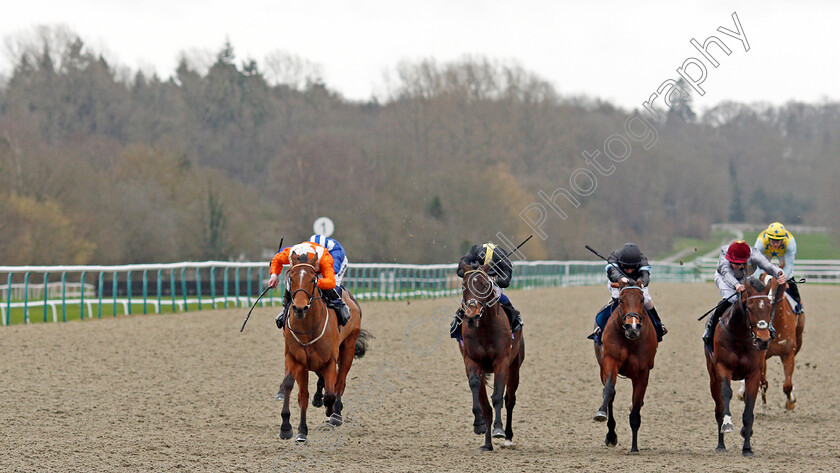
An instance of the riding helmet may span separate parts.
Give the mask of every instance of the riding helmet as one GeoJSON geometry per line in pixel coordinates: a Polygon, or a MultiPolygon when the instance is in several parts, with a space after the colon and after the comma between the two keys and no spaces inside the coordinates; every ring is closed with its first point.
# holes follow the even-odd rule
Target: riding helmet
{"type": "Polygon", "coordinates": [[[786,238],[787,232],[784,226],[779,222],[774,222],[768,226],[765,232],[768,238],[776,240],[782,240],[786,238]]]}
{"type": "Polygon", "coordinates": [[[621,266],[629,268],[638,268],[641,266],[642,258],[642,254],[638,246],[633,243],[626,243],[621,250],[618,262],[621,266]]]}
{"type": "Polygon", "coordinates": [[[725,255],[725,257],[729,262],[737,264],[742,264],[747,262],[751,254],[750,246],[744,240],[739,240],[730,244],[725,255]]]}

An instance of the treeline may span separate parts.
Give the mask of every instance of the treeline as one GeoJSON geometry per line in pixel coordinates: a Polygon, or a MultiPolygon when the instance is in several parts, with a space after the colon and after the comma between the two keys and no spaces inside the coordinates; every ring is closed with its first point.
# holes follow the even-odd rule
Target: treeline
{"type": "MultiPolygon", "coordinates": [[[[603,151],[605,139],[623,131],[629,112],[597,99],[560,96],[549,83],[515,65],[471,57],[450,65],[428,61],[398,65],[386,97],[361,103],[344,100],[295,57],[275,55],[265,69],[252,59],[238,60],[230,43],[223,46],[206,69],[184,58],[168,80],[112,65],[71,33],[57,28],[41,28],[33,41],[14,42],[15,64],[0,93],[0,264],[132,263],[216,259],[264,259],[284,234],[287,242],[307,238],[315,217],[330,216],[352,262],[452,262],[472,243],[494,239],[499,231],[515,242],[534,231],[519,214],[559,187],[570,189],[570,175],[587,164],[581,152],[603,151]]],[[[540,228],[548,237],[529,242],[526,253],[530,259],[586,257],[585,242],[607,249],[635,240],[651,255],[668,249],[674,236],[706,236],[709,223],[726,220],[840,226],[840,195],[833,187],[840,177],[840,105],[791,103],[781,107],[724,103],[698,115],[689,98],[658,120],[642,114],[657,131],[658,140],[648,151],[639,146],[607,176],[598,175],[597,188],[576,207],[560,197],[567,219],[550,210],[540,228]]]]}

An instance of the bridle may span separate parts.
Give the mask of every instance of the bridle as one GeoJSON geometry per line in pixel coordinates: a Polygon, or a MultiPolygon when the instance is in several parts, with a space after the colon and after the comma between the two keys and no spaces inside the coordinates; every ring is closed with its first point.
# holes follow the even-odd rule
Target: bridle
{"type": "MultiPolygon", "coordinates": [[[[744,316],[749,329],[752,343],[757,346],[757,337],[755,333],[754,328],[761,330],[765,329],[769,329],[772,340],[775,338],[775,331],[772,326],[776,307],[778,301],[774,300],[774,296],[761,294],[747,297],[746,299],[743,298],[742,293],[739,293],[739,300],[738,304],[744,316]],[[750,309],[747,301],[754,299],[766,299],[772,304],[771,318],[769,324],[767,320],[760,319],[753,325],[750,315],[750,309]]],[[[721,324],[725,330],[731,334],[731,333],[724,324],[721,324]]]]}
{"type": "Polygon", "coordinates": [[[626,290],[630,289],[634,289],[638,290],[643,294],[643,290],[641,287],[633,285],[634,286],[626,286],[620,289],[619,294],[619,308],[618,306],[619,315],[621,318],[621,324],[624,325],[628,318],[637,318],[639,325],[642,325],[643,318],[641,314],[637,312],[624,312],[622,308],[624,302],[621,297],[621,293],[626,290]]]}
{"type": "MultiPolygon", "coordinates": [[[[498,301],[498,297],[493,297],[490,302],[483,302],[473,297],[472,299],[462,301],[462,309],[469,307],[471,308],[480,307],[478,315],[471,317],[464,315],[463,318],[465,318],[478,321],[485,312],[486,308],[494,306],[498,301]]],[[[466,290],[467,278],[468,275],[474,273],[479,273],[485,277],[489,284],[490,291],[492,292],[494,284],[490,276],[480,268],[467,271],[464,274],[464,282],[461,287],[466,290]]]]}
{"type": "MultiPolygon", "coordinates": [[[[295,296],[298,292],[303,292],[308,298],[308,302],[303,308],[304,313],[308,312],[314,300],[323,299],[323,293],[317,285],[317,270],[312,264],[306,263],[296,263],[290,267],[288,274],[288,287],[291,287],[291,283],[292,271],[299,266],[305,266],[311,268],[316,276],[313,279],[313,287],[312,294],[302,287],[293,291],[291,295],[292,302],[295,296]],[[316,298],[316,292],[318,295],[316,298]]],[[[310,331],[296,331],[291,326],[292,317],[288,317],[286,325],[295,340],[304,348],[317,342],[325,333],[329,318],[327,312],[326,305],[324,309],[325,314],[323,327],[320,334],[315,338],[306,343],[302,342],[297,335],[312,335],[317,331],[317,327],[310,331]]]]}

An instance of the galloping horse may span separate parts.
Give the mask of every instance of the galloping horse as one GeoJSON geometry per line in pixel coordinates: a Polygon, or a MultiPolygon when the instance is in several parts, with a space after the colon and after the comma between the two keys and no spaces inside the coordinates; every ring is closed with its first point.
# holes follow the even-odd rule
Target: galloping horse
{"type": "Polygon", "coordinates": [[[730,384],[732,380],[745,380],[743,423],[741,434],[744,438],[742,455],[746,457],[754,456],[750,444],[754,416],[753,412],[761,377],[761,370],[770,341],[770,321],[774,303],[784,290],[778,286],[775,278],[766,286],[752,276],[745,285],[746,290],[738,296],[738,301],[726,311],[715,329],[713,351],[704,350],[710,379],[710,390],[715,403],[715,416],[718,427],[718,445],[714,452],[718,453],[725,452],[724,433],[735,431],[730,412],[730,403],[732,392],[730,384]]]}
{"type": "Polygon", "coordinates": [[[284,329],[285,347],[285,376],[282,386],[284,392],[280,438],[289,440],[292,436],[289,403],[290,393],[296,382],[299,388],[298,402],[302,413],[296,441],[303,442],[307,441],[308,428],[306,422],[306,412],[308,405],[308,371],[316,371],[326,390],[323,400],[329,422],[336,427],[343,422],[341,415],[343,405],[341,400],[346,384],[346,378],[355,354],[359,358],[365,353],[367,332],[360,329],[361,321],[361,309],[349,291],[345,291],[345,301],[351,309],[351,318],[339,332],[336,315],[325,304],[321,291],[317,286],[316,254],[310,253],[298,254],[292,253],[290,259],[288,289],[291,293],[291,310],[284,329]]]}
{"type": "Polygon", "coordinates": [[[523,334],[521,330],[512,335],[508,318],[498,302],[497,290],[487,272],[489,267],[485,264],[475,269],[461,262],[464,275],[462,286],[463,298],[464,322],[461,326],[463,342],[460,346],[473,399],[474,429],[475,434],[485,434],[485,443],[478,450],[490,452],[493,448],[489,426],[493,415],[486,391],[486,373],[492,373],[494,381],[492,404],[495,411],[492,433],[492,438],[505,438],[504,447],[513,447],[512,414],[516,401],[515,395],[519,382],[519,370],[525,356],[523,334]],[[502,431],[501,410],[503,396],[507,413],[505,429],[502,431]]]}
{"type": "Polygon", "coordinates": [[[600,366],[600,375],[603,386],[603,403],[593,419],[600,422],[607,420],[608,432],[605,439],[605,444],[610,447],[617,445],[616,422],[613,415],[613,403],[615,396],[615,385],[618,375],[626,376],[632,380],[633,387],[632,406],[629,418],[632,431],[632,442],[631,453],[638,453],[637,436],[641,421],[640,411],[644,403],[644,397],[648,383],[650,370],[654,368],[654,360],[658,344],[655,328],[650,317],[645,313],[643,289],[632,282],[621,282],[611,284],[619,289],[619,306],[613,311],[604,328],[602,338],[602,345],[594,344],[596,358],[600,366]]]}
{"type": "MultiPolygon", "coordinates": [[[[779,356],[783,365],[785,377],[783,385],[783,391],[787,397],[785,406],[787,410],[793,410],[796,402],[792,377],[795,365],[795,356],[801,348],[805,317],[804,311],[799,314],[795,314],[786,295],[782,293],[781,300],[776,301],[776,311],[771,316],[771,326],[775,331],[775,338],[772,338],[761,367],[761,379],[760,383],[762,402],[762,411],[766,409],[766,393],[769,385],[766,379],[766,360],[773,356],[779,356]]],[[[762,279],[766,285],[772,277],[763,273],[762,279]]],[[[739,392],[739,398],[743,398],[744,386],[742,385],[739,392]]]]}

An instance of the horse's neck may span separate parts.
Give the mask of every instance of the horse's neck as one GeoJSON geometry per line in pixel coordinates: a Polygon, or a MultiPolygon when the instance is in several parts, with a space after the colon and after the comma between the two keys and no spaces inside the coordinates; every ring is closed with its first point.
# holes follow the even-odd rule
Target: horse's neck
{"type": "Polygon", "coordinates": [[[723,321],[724,327],[732,334],[736,336],[746,335],[749,330],[749,327],[747,323],[747,317],[740,304],[736,302],[731,308],[728,316],[723,321]]]}

